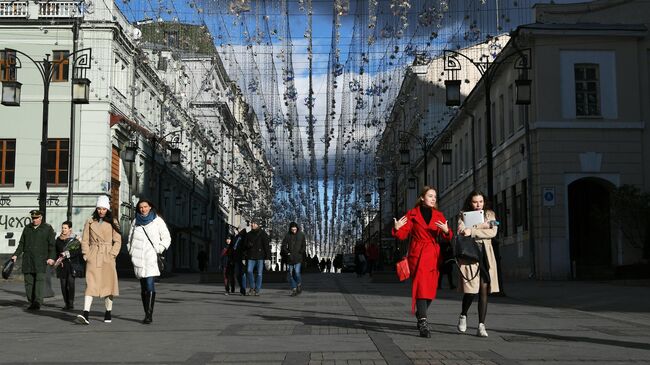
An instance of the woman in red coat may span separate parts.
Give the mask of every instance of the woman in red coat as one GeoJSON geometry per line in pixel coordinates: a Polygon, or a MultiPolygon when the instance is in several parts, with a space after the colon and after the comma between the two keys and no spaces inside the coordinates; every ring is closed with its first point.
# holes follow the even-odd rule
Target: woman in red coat
{"type": "Polygon", "coordinates": [[[425,185],[414,208],[407,212],[407,214],[398,220],[394,219],[394,227],[392,233],[397,239],[404,240],[410,237],[410,243],[407,256],[412,282],[412,309],[415,313],[421,337],[431,337],[427,321],[427,311],[428,307],[436,295],[437,290],[439,273],[440,247],[438,241],[441,238],[448,240],[452,238],[452,233],[443,214],[437,210],[437,194],[434,188],[425,185]]]}

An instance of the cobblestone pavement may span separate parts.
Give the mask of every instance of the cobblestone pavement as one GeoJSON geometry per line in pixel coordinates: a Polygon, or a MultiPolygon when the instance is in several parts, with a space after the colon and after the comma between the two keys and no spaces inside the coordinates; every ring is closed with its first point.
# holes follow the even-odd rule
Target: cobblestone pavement
{"type": "MultiPolygon", "coordinates": [[[[46,299],[46,305],[38,312],[26,312],[22,281],[0,281],[0,321],[2,328],[0,363],[27,364],[314,364],[525,364],[650,364],[650,287],[647,282],[544,282],[534,281],[506,282],[507,297],[490,297],[487,324],[489,338],[476,338],[476,304],[470,309],[467,334],[457,334],[455,327],[462,297],[458,292],[443,288],[429,310],[432,339],[418,338],[414,319],[410,312],[410,291],[407,283],[376,283],[367,277],[359,278],[351,274],[304,274],[304,293],[290,298],[287,284],[267,283],[260,296],[223,295],[223,286],[216,284],[200,284],[197,274],[179,274],[161,280],[158,284],[153,325],[141,325],[142,307],[139,296],[139,283],[133,279],[120,279],[121,296],[115,298],[112,323],[103,323],[103,301],[94,299],[89,326],[75,324],[73,320],[80,311],[62,312],[58,281],[54,280],[54,297],[46,299]]],[[[79,310],[83,306],[83,279],[78,282],[76,305],[79,310]]]]}

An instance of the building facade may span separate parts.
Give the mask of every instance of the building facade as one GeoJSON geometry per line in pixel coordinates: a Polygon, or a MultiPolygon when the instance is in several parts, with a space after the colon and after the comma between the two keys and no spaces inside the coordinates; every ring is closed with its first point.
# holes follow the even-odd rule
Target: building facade
{"type": "MultiPolygon", "coordinates": [[[[218,267],[220,249],[231,228],[254,214],[255,202],[248,199],[254,193],[270,197],[271,173],[263,154],[253,139],[259,129],[256,119],[242,98],[220,98],[231,87],[207,30],[201,29],[205,48],[189,51],[178,44],[160,44],[146,37],[146,24],[130,24],[113,2],[98,4],[92,13],[84,12],[83,2],[53,2],[43,3],[27,1],[0,4],[0,34],[5,40],[3,47],[18,50],[38,60],[49,54],[56,67],[49,93],[47,221],[57,228],[66,218],[71,220],[77,233],[91,214],[98,195],[109,195],[115,217],[119,219],[123,232],[128,232],[137,200],[143,197],[152,200],[168,224],[173,238],[173,244],[168,254],[173,270],[197,270],[197,253],[202,249],[210,253],[212,268],[218,267]],[[81,106],[70,104],[71,80],[77,73],[74,57],[64,58],[77,49],[89,49],[92,53],[85,75],[91,82],[89,103],[81,106]],[[219,79],[210,91],[202,84],[205,79],[219,79]],[[249,171],[250,180],[244,181],[238,171],[249,171]]],[[[6,218],[1,231],[0,254],[11,254],[15,249],[29,210],[38,207],[43,86],[38,70],[20,54],[16,55],[17,67],[7,62],[12,59],[5,49],[2,55],[3,81],[17,80],[23,84],[20,106],[0,106],[2,119],[18,121],[0,126],[3,166],[0,190],[3,203],[0,214],[6,218]]],[[[176,37],[186,37],[197,29],[176,29],[176,37]]]]}

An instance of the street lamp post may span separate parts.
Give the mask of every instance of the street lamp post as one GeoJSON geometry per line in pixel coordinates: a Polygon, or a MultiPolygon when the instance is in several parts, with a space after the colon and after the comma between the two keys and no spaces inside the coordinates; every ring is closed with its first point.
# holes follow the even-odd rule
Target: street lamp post
{"type": "MultiPolygon", "coordinates": [[[[445,82],[447,88],[446,93],[448,106],[456,106],[460,105],[460,80],[455,80],[456,72],[462,69],[459,59],[461,57],[469,61],[472,65],[476,67],[482,76],[485,94],[486,126],[485,140],[486,150],[487,186],[488,199],[493,199],[493,169],[491,103],[491,94],[490,94],[492,79],[501,65],[514,56],[520,57],[514,62],[514,69],[523,70],[522,75],[526,77],[526,70],[531,69],[530,58],[530,49],[518,50],[503,57],[498,57],[497,60],[490,61],[488,56],[481,56],[480,60],[476,61],[460,52],[449,50],[444,50],[444,70],[455,78],[445,82]]],[[[516,89],[516,104],[530,104],[531,88],[531,81],[525,78],[521,78],[515,81],[516,89]]]]}
{"type": "MultiPolygon", "coordinates": [[[[85,104],[89,103],[90,82],[85,76],[86,71],[91,67],[91,48],[86,48],[70,53],[55,61],[49,60],[50,54],[46,54],[42,61],[37,61],[27,54],[18,50],[6,48],[4,49],[7,64],[17,68],[21,68],[21,60],[17,54],[31,61],[39,71],[43,84],[41,158],[40,167],[39,208],[45,221],[46,216],[47,184],[47,168],[49,109],[49,93],[51,81],[57,66],[70,58],[74,58],[73,69],[79,75],[73,75],[72,84],[72,94],[71,101],[75,104],[85,104]]],[[[2,82],[2,105],[9,106],[20,106],[21,84],[14,80],[2,82]]],[[[73,183],[73,178],[69,177],[68,185],[73,183]]]]}
{"type": "MultiPolygon", "coordinates": [[[[424,172],[424,186],[428,186],[428,176],[427,172],[428,164],[428,155],[429,151],[434,144],[435,138],[428,138],[419,136],[406,131],[399,131],[399,133],[412,137],[416,142],[420,144],[423,152],[424,172]]],[[[408,165],[410,162],[410,151],[404,148],[400,150],[400,163],[403,165],[408,165]]]]}
{"type": "MultiPolygon", "coordinates": [[[[493,149],[492,140],[491,97],[490,91],[493,79],[499,67],[512,57],[518,56],[514,63],[514,68],[520,70],[519,79],[515,81],[516,91],[516,104],[525,105],[530,104],[531,92],[531,80],[527,80],[527,71],[531,68],[530,57],[530,49],[519,50],[514,44],[516,51],[505,56],[499,55],[494,61],[490,61],[487,55],[482,56],[476,61],[462,53],[451,50],[444,50],[444,70],[454,78],[445,82],[447,88],[446,93],[448,106],[460,106],[460,82],[455,77],[457,72],[462,69],[459,59],[461,57],[467,60],[477,68],[482,77],[485,95],[485,109],[486,131],[485,135],[487,188],[488,199],[492,200],[494,195],[493,176],[493,149]]],[[[499,285],[502,289],[500,293],[505,296],[503,288],[501,271],[499,246],[497,243],[494,248],[496,253],[498,279],[499,285]]]]}

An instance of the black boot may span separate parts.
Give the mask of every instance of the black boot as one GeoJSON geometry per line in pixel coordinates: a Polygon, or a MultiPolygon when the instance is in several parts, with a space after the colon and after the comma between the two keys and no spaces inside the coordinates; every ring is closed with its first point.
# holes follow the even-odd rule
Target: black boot
{"type": "Polygon", "coordinates": [[[143,324],[150,324],[151,322],[151,317],[149,308],[149,304],[151,300],[152,292],[147,291],[143,291],[142,294],[143,306],[145,314],[145,316],[143,320],[142,321],[143,324]]]}
{"type": "Polygon", "coordinates": [[[150,297],[149,306],[149,322],[152,322],[153,320],[152,318],[153,314],[155,301],[156,293],[154,292],[152,292],[150,297]]]}
{"type": "Polygon", "coordinates": [[[431,337],[430,332],[426,318],[420,318],[422,319],[418,319],[418,324],[417,324],[419,332],[419,336],[422,337],[429,338],[431,337]]]}

